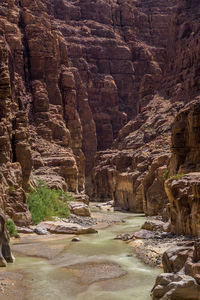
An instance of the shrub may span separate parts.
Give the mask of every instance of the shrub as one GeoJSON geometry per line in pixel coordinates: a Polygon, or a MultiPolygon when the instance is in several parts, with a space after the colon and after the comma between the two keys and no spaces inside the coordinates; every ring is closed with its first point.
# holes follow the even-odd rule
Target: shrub
{"type": "Polygon", "coordinates": [[[167,169],[163,172],[163,176],[162,176],[165,181],[168,177],[169,171],[168,169],[167,169]]]}
{"type": "Polygon", "coordinates": [[[73,200],[73,198],[71,194],[67,192],[61,191],[63,190],[50,189],[45,182],[41,181],[38,181],[36,188],[31,190],[28,196],[27,200],[29,209],[31,213],[34,224],[38,224],[40,222],[44,220],[50,219],[54,216],[63,217],[69,217],[68,202],[73,200]]]}
{"type": "Polygon", "coordinates": [[[183,174],[174,174],[171,178],[175,180],[177,180],[183,177],[185,174],[181,173],[183,174]]]}
{"type": "Polygon", "coordinates": [[[11,193],[15,191],[15,187],[12,185],[10,186],[9,187],[9,192],[11,193]]]}
{"type": "Polygon", "coordinates": [[[19,237],[19,235],[15,225],[12,219],[7,219],[5,225],[6,223],[6,227],[9,233],[10,237],[17,237],[15,238],[19,237]]]}

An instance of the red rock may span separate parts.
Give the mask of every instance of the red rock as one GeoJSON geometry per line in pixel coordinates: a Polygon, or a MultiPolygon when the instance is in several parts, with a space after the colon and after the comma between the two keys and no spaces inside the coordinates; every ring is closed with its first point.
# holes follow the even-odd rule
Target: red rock
{"type": "MultiPolygon", "coordinates": [[[[46,180],[50,187],[63,188],[78,194],[87,192],[95,200],[115,200],[115,204],[132,211],[153,215],[158,213],[167,218],[169,213],[168,208],[168,199],[164,189],[164,173],[169,169],[192,168],[190,162],[198,165],[198,155],[192,151],[185,156],[185,149],[193,149],[198,143],[198,128],[184,140],[182,133],[198,127],[198,118],[185,107],[186,118],[183,113],[174,129],[179,137],[177,143],[184,144],[184,163],[181,162],[182,152],[176,151],[177,161],[169,166],[170,149],[169,140],[171,125],[178,111],[183,107],[184,103],[190,101],[198,91],[199,25],[196,16],[199,6],[196,1],[187,7],[185,1],[166,0],[146,1],[115,1],[97,0],[93,1],[27,0],[16,1],[4,0],[0,5],[0,131],[0,165],[7,174],[2,176],[0,206],[6,208],[6,212],[13,216],[16,208],[18,215],[16,219],[30,220],[24,193],[30,187],[30,179],[38,177],[46,180]],[[13,178],[11,163],[15,173],[21,174],[16,180],[12,180],[16,190],[17,204],[12,204],[13,196],[8,191],[9,177],[13,178]]],[[[176,142],[173,137],[174,149],[176,142]]]]}

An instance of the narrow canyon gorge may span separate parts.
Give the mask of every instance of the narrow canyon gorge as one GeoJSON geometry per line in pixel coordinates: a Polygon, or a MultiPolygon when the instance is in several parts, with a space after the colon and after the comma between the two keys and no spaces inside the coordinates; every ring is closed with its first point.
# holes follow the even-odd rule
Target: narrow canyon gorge
{"type": "MultiPolygon", "coordinates": [[[[5,219],[11,219],[18,228],[30,229],[33,224],[33,220],[27,200],[29,194],[36,186],[38,182],[44,182],[49,189],[65,192],[70,192],[76,201],[70,204],[71,218],[88,226],[93,226],[89,204],[94,202],[99,207],[110,206],[121,215],[116,222],[122,221],[121,214],[125,213],[126,217],[137,214],[150,217],[142,232],[158,230],[156,223],[164,224],[161,231],[178,239],[177,245],[173,242],[162,258],[163,273],[157,277],[152,293],[153,300],[169,299],[176,300],[183,299],[200,300],[200,97],[200,2],[196,0],[1,0],[0,7],[0,195],[1,253],[3,264],[13,260],[8,243],[9,238],[4,227],[5,219]],[[81,220],[87,217],[87,222],[81,220]]],[[[44,220],[43,225],[46,230],[52,233],[70,234],[95,233],[97,228],[90,227],[83,229],[80,224],[66,228],[59,219],[55,225],[52,220],[44,220]]],[[[98,214],[98,222],[110,225],[112,221],[102,221],[98,214]]]]}

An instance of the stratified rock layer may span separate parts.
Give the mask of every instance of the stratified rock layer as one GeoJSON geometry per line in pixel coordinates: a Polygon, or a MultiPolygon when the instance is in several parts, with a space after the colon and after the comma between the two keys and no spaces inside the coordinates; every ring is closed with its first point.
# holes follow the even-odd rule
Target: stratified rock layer
{"type": "Polygon", "coordinates": [[[172,104],[168,101],[156,95],[152,101],[143,110],[134,121],[130,121],[119,133],[119,136],[114,145],[116,149],[98,153],[96,164],[93,175],[94,192],[94,198],[99,201],[106,199],[114,199],[116,205],[126,210],[130,210],[134,212],[144,212],[150,215],[160,214],[167,217],[167,211],[166,207],[168,199],[164,189],[164,182],[168,174],[168,167],[170,155],[170,131],[172,123],[176,114],[182,105],[182,103],[172,104]]]}
{"type": "MultiPolygon", "coordinates": [[[[113,151],[102,152],[98,154],[95,166],[93,179],[94,185],[93,195],[96,200],[113,199],[116,205],[136,212],[142,210],[148,214],[161,214],[165,217],[171,216],[174,222],[172,225],[175,231],[185,233],[197,233],[192,227],[193,221],[189,220],[196,209],[189,210],[193,205],[198,209],[194,201],[188,199],[190,190],[188,181],[188,194],[179,202],[168,198],[169,192],[164,187],[164,181],[174,175],[189,172],[198,171],[199,163],[198,104],[186,105],[181,114],[175,119],[176,115],[185,104],[196,98],[199,93],[199,33],[200,24],[197,15],[200,8],[200,4],[196,1],[187,1],[181,0],[174,3],[170,2],[173,8],[167,21],[169,32],[163,51],[165,58],[162,65],[159,60],[154,58],[159,67],[163,78],[157,76],[146,68],[146,73],[140,81],[138,111],[140,112],[134,120],[127,123],[120,131],[112,147],[113,151]],[[170,154],[170,131],[175,118],[172,136],[172,158],[169,164],[170,154]],[[184,225],[181,230],[176,227],[178,222],[187,222],[187,231],[184,225]],[[176,203],[169,209],[168,203],[176,203]],[[155,79],[159,77],[160,83],[155,79]],[[180,214],[174,212],[181,210],[180,214]],[[184,221],[179,219],[184,216],[184,221]]],[[[181,191],[179,186],[173,196],[176,199],[181,191]]],[[[161,33],[158,26],[157,37],[161,33]]],[[[198,211],[194,218],[198,219],[198,211]]],[[[142,0],[139,8],[143,6],[142,0]]],[[[159,44],[155,43],[155,47],[159,44]]]]}
{"type": "MultiPolygon", "coordinates": [[[[199,86],[199,22],[197,17],[200,5],[197,1],[173,0],[126,0],[122,1],[110,0],[68,0],[2,0],[0,6],[0,164],[1,170],[0,195],[0,207],[21,226],[31,222],[30,215],[27,210],[25,191],[38,179],[45,180],[50,187],[61,188],[72,192],[84,200],[86,191],[94,200],[114,200],[116,206],[137,212],[143,211],[151,215],[159,213],[166,217],[169,213],[167,206],[168,200],[164,187],[164,181],[172,171],[169,166],[170,150],[169,140],[171,125],[178,111],[198,94],[199,86]]],[[[181,165],[182,153],[178,156],[181,165]]],[[[185,162],[190,164],[190,155],[185,162]]],[[[173,165],[172,169],[180,167],[173,165]]]]}
{"type": "Polygon", "coordinates": [[[171,229],[175,232],[181,234],[195,235],[200,236],[200,219],[199,214],[200,196],[200,192],[199,188],[200,184],[200,163],[199,156],[200,150],[199,146],[200,110],[200,101],[198,97],[196,100],[184,107],[177,116],[172,128],[172,155],[170,163],[170,171],[169,176],[171,175],[170,179],[167,180],[165,184],[165,189],[169,199],[170,205],[170,212],[172,228],[171,229]]]}
{"type": "MultiPolygon", "coordinates": [[[[168,16],[175,1],[156,1],[153,5],[144,1],[128,1],[123,2],[109,1],[92,1],[34,0],[3,0],[0,6],[1,49],[0,53],[1,71],[0,84],[1,88],[0,95],[1,104],[0,127],[1,146],[0,161],[2,168],[2,207],[19,225],[23,225],[31,221],[27,208],[24,191],[28,191],[31,182],[39,178],[47,181],[49,186],[66,189],[75,193],[85,193],[85,173],[88,193],[92,193],[91,179],[90,175],[94,164],[94,157],[97,150],[103,150],[111,146],[119,131],[130,119],[136,115],[139,106],[138,102],[141,97],[146,97],[145,104],[150,100],[149,95],[152,91],[151,84],[156,88],[161,76],[167,37],[168,16]]],[[[130,176],[126,178],[122,176],[125,181],[131,182],[130,176]]]]}

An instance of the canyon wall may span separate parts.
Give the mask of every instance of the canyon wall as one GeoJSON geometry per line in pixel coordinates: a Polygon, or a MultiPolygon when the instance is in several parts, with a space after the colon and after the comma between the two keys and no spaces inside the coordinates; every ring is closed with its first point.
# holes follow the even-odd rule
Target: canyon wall
{"type": "Polygon", "coordinates": [[[169,199],[170,205],[170,212],[172,228],[172,231],[180,234],[195,235],[200,236],[200,220],[199,216],[200,204],[200,160],[199,156],[200,150],[200,135],[199,137],[200,129],[200,98],[198,97],[182,109],[175,119],[172,129],[172,155],[170,163],[170,172],[172,176],[165,182],[165,189],[169,199]]]}
{"type": "MultiPolygon", "coordinates": [[[[144,212],[150,215],[160,214],[167,218],[172,212],[172,201],[166,179],[177,173],[199,172],[198,167],[192,168],[190,164],[198,164],[197,137],[188,137],[190,146],[196,149],[189,152],[187,147],[179,151],[173,145],[173,154],[171,159],[171,129],[173,124],[172,144],[177,144],[177,139],[187,131],[182,123],[187,122],[183,114],[178,116],[185,121],[178,121],[175,116],[186,104],[198,96],[199,84],[199,28],[198,13],[200,6],[197,1],[181,0],[140,0],[134,1],[126,0],[2,0],[0,6],[0,179],[0,206],[17,224],[26,224],[32,221],[26,205],[26,192],[39,179],[45,180],[50,187],[62,188],[82,197],[87,193],[91,199],[99,201],[114,200],[115,206],[136,212],[144,212]]],[[[198,125],[191,125],[196,131],[198,136],[198,125]]]]}
{"type": "MultiPolygon", "coordinates": [[[[197,234],[197,230],[191,228],[198,221],[197,211],[193,221],[189,220],[197,208],[198,191],[191,196],[197,200],[187,200],[191,178],[186,180],[188,188],[181,201],[176,200],[178,193],[182,193],[181,187],[184,183],[180,182],[174,189],[173,198],[169,190],[170,180],[165,184],[166,178],[171,178],[172,183],[180,177],[175,174],[198,171],[198,159],[199,155],[198,142],[198,110],[199,78],[199,28],[200,24],[197,16],[200,8],[200,4],[196,1],[176,1],[167,21],[168,36],[163,51],[165,58],[161,71],[160,84],[153,85],[154,74],[149,77],[148,70],[145,76],[149,81],[147,87],[144,83],[143,78],[140,82],[140,90],[138,102],[139,108],[137,117],[127,123],[120,131],[118,137],[113,144],[112,150],[98,153],[93,175],[94,185],[94,198],[99,201],[112,198],[117,206],[134,211],[143,211],[150,215],[160,214],[166,218],[171,217],[173,231],[181,233],[192,233],[197,234]],[[176,119],[177,112],[194,99],[198,102],[194,109],[189,104],[176,119]],[[182,226],[186,220],[189,224],[182,226]],[[173,154],[171,159],[171,147],[173,154]],[[190,147],[184,146],[189,143],[190,147]],[[172,130],[172,141],[171,138],[171,128],[172,130]],[[101,189],[102,184],[105,188],[101,189]]],[[[157,35],[159,37],[159,25],[157,35]]]]}

